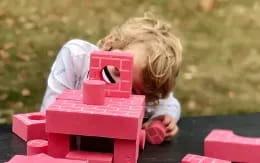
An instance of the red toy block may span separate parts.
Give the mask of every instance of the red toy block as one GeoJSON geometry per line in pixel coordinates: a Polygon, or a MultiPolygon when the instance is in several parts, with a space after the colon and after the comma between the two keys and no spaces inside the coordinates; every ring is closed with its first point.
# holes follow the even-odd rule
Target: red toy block
{"type": "Polygon", "coordinates": [[[64,158],[70,150],[70,136],[68,135],[63,134],[49,133],[48,140],[48,154],[53,157],[64,158]]]}
{"type": "Polygon", "coordinates": [[[143,150],[145,146],[146,135],[146,131],[142,129],[140,132],[139,137],[139,148],[143,150]]]}
{"type": "Polygon", "coordinates": [[[260,151],[260,138],[254,138],[244,137],[236,135],[230,130],[220,130],[216,129],[216,130],[211,131],[204,141],[204,152],[206,156],[213,157],[221,159],[229,160],[233,162],[242,162],[255,163],[259,163],[260,161],[259,153],[260,151]]]}
{"type": "Polygon", "coordinates": [[[183,158],[181,163],[231,163],[231,161],[217,159],[203,156],[191,154],[188,154],[183,158]]]}
{"type": "Polygon", "coordinates": [[[39,112],[35,112],[33,113],[17,114],[13,116],[12,125],[12,131],[21,138],[26,141],[28,141],[34,139],[47,139],[47,135],[45,131],[45,113],[39,112]]]}
{"type": "Polygon", "coordinates": [[[90,152],[82,151],[70,151],[66,156],[67,159],[78,160],[87,161],[89,163],[112,163],[113,159],[113,154],[109,153],[90,152]]]}
{"type": "Polygon", "coordinates": [[[48,142],[47,140],[37,139],[33,139],[35,140],[31,140],[27,142],[27,155],[33,155],[43,153],[47,153],[48,146],[48,142]]]}
{"type": "Polygon", "coordinates": [[[113,163],[137,163],[138,156],[139,152],[139,142],[134,140],[127,140],[115,139],[114,144],[114,159],[113,163]]]}
{"type": "Polygon", "coordinates": [[[61,159],[53,158],[45,154],[36,154],[38,155],[27,156],[17,155],[12,158],[8,163],[86,163],[85,161],[75,160],[71,160],[61,159]]]}
{"type": "Polygon", "coordinates": [[[148,142],[152,144],[160,144],[164,141],[166,134],[166,129],[162,122],[158,120],[154,120],[146,130],[146,137],[148,142]]]}
{"type": "Polygon", "coordinates": [[[83,84],[83,102],[84,104],[93,105],[102,105],[104,104],[105,90],[104,92],[105,86],[105,82],[100,80],[85,80],[83,84]]]}
{"type": "Polygon", "coordinates": [[[95,51],[91,53],[90,65],[89,78],[91,80],[103,80],[103,78],[101,74],[102,70],[104,67],[109,65],[114,66],[119,69],[120,75],[120,81],[115,84],[108,84],[107,82],[105,92],[106,92],[106,96],[115,97],[128,97],[131,95],[132,87],[132,79],[133,59],[133,54],[129,53],[117,52],[99,51],[95,51]],[[129,83],[124,85],[122,88],[121,85],[123,83],[129,83]],[[120,89],[114,89],[115,86],[119,88],[120,89]]]}
{"type": "Polygon", "coordinates": [[[142,126],[142,121],[144,114],[144,107],[145,97],[140,95],[133,95],[128,98],[120,98],[106,97],[104,105],[88,105],[82,104],[82,99],[78,101],[72,100],[58,100],[48,107],[46,111],[46,131],[50,133],[57,133],[75,135],[90,136],[94,136],[112,138],[129,139],[133,140],[137,139],[139,131],[142,126]]]}

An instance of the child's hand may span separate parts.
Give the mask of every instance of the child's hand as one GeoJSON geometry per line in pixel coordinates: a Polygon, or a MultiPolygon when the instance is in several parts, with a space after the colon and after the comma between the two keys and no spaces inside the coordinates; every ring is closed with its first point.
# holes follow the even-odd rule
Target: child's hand
{"type": "Polygon", "coordinates": [[[178,133],[178,127],[176,123],[176,120],[175,120],[168,115],[163,115],[156,117],[153,119],[143,124],[143,128],[146,129],[147,129],[153,120],[158,120],[162,121],[162,122],[165,126],[167,132],[166,135],[165,140],[169,141],[173,139],[172,138],[178,133]]]}

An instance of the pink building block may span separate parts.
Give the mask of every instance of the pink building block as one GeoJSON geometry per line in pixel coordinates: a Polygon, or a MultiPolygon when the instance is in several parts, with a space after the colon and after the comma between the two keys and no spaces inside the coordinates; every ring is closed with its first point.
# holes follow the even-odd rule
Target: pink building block
{"type": "Polygon", "coordinates": [[[49,133],[48,140],[48,154],[53,157],[64,158],[70,150],[70,136],[68,135],[63,134],[49,133]]]}
{"type": "Polygon", "coordinates": [[[133,54],[129,53],[115,52],[99,51],[95,51],[91,53],[90,69],[89,78],[91,80],[103,80],[103,78],[101,74],[102,70],[104,67],[109,65],[114,66],[119,70],[120,74],[120,81],[114,84],[106,84],[106,90],[105,88],[106,96],[117,97],[128,97],[131,95],[132,91],[132,78],[133,58],[133,54]]]}
{"type": "Polygon", "coordinates": [[[45,154],[37,154],[39,155],[26,156],[18,155],[14,156],[9,162],[6,163],[86,163],[85,161],[75,160],[58,159],[56,158],[51,157],[45,154]]]}
{"type": "Polygon", "coordinates": [[[140,132],[139,137],[139,145],[140,149],[142,149],[143,150],[145,146],[146,136],[146,131],[142,129],[140,132]]]}
{"type": "Polygon", "coordinates": [[[45,131],[45,113],[39,112],[35,112],[33,113],[17,114],[13,116],[12,123],[12,131],[21,138],[26,141],[28,141],[34,139],[47,139],[47,135],[45,131]]]}
{"type": "Polygon", "coordinates": [[[192,154],[188,154],[183,158],[181,163],[231,163],[231,161],[222,160],[208,157],[197,155],[192,154]]]}
{"type": "Polygon", "coordinates": [[[48,146],[48,142],[47,140],[37,139],[33,139],[35,140],[31,140],[27,142],[27,155],[33,155],[43,153],[47,153],[48,146]]]}
{"type": "Polygon", "coordinates": [[[84,104],[93,105],[102,105],[104,104],[105,92],[105,82],[100,80],[85,80],[83,84],[83,102],[84,104]]]}
{"type": "Polygon", "coordinates": [[[73,100],[58,100],[48,107],[46,111],[46,115],[47,119],[46,124],[46,131],[50,133],[60,133],[73,135],[92,136],[97,136],[110,138],[129,139],[133,140],[137,139],[139,131],[142,126],[142,121],[144,114],[144,107],[145,97],[141,95],[132,95],[128,98],[120,98],[106,97],[104,105],[86,105],[82,103],[82,99],[78,97],[79,101],[73,100]]]}
{"type": "Polygon", "coordinates": [[[148,142],[152,144],[160,144],[164,141],[166,134],[166,129],[162,122],[158,120],[154,120],[146,130],[146,137],[148,142]]]}
{"type": "Polygon", "coordinates": [[[114,159],[113,163],[137,163],[138,156],[139,152],[139,146],[138,141],[132,140],[126,140],[116,139],[114,143],[114,159]]]}
{"type": "Polygon", "coordinates": [[[92,152],[78,151],[70,151],[66,156],[67,159],[78,160],[87,161],[89,163],[112,163],[113,159],[113,154],[107,153],[92,152]]]}
{"type": "Polygon", "coordinates": [[[213,157],[221,159],[230,160],[233,162],[241,162],[254,163],[258,163],[260,162],[260,158],[259,154],[260,150],[260,138],[254,138],[244,137],[236,135],[230,130],[216,130],[218,129],[211,131],[209,135],[205,138],[204,143],[204,152],[206,156],[213,157]]]}

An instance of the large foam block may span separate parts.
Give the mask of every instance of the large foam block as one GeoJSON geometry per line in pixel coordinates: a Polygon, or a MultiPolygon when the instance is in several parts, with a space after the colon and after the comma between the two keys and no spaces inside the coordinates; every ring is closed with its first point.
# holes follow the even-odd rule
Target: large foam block
{"type": "Polygon", "coordinates": [[[104,104],[105,92],[105,82],[100,80],[85,80],[83,84],[83,102],[84,104],[93,105],[102,105],[104,104]]]}
{"type": "Polygon", "coordinates": [[[13,116],[12,123],[12,131],[21,138],[26,141],[28,141],[34,139],[47,139],[47,134],[45,131],[45,124],[46,122],[45,117],[45,113],[39,112],[35,112],[33,113],[17,114],[13,116]]]}
{"type": "Polygon", "coordinates": [[[139,145],[138,141],[132,140],[124,140],[116,139],[114,142],[114,159],[113,163],[137,163],[139,152],[139,145]]]}
{"type": "Polygon", "coordinates": [[[154,120],[146,130],[146,133],[147,141],[152,144],[160,144],[164,141],[166,134],[166,129],[162,122],[159,120],[154,120]]]}
{"type": "Polygon", "coordinates": [[[129,98],[112,98],[106,97],[104,105],[86,105],[81,102],[83,101],[69,100],[57,100],[51,105],[47,108],[46,113],[47,120],[46,123],[46,131],[52,133],[59,133],[77,135],[88,136],[92,136],[112,138],[128,139],[135,140],[139,136],[138,134],[141,129],[142,125],[142,121],[144,114],[144,104],[145,100],[143,96],[134,95],[129,98]]]}
{"type": "Polygon", "coordinates": [[[207,157],[193,154],[188,154],[183,158],[181,163],[231,163],[231,161],[223,160],[218,159],[214,158],[207,157]]]}
{"type": "Polygon", "coordinates": [[[112,163],[113,159],[113,154],[111,153],[104,153],[94,152],[78,151],[70,151],[66,156],[67,159],[78,160],[87,161],[85,162],[92,163],[112,163]]]}
{"type": "Polygon", "coordinates": [[[33,139],[35,140],[31,140],[27,142],[27,155],[33,155],[43,153],[47,153],[48,146],[48,142],[47,140],[39,139],[33,139]]]}
{"type": "Polygon", "coordinates": [[[132,91],[132,80],[133,58],[133,54],[130,53],[120,52],[96,51],[95,51],[91,53],[90,66],[89,79],[92,80],[102,80],[103,78],[101,74],[102,70],[105,66],[113,66],[117,68],[119,70],[120,74],[120,81],[114,84],[106,84],[106,90],[105,88],[106,96],[115,97],[128,97],[131,95],[132,91]]]}
{"type": "Polygon", "coordinates": [[[211,131],[204,141],[204,152],[206,156],[213,157],[226,160],[229,160],[233,162],[241,162],[254,163],[258,163],[260,162],[260,158],[259,154],[260,150],[260,138],[254,138],[244,137],[236,135],[230,130],[220,130],[216,129],[212,131],[211,131]]]}
{"type": "Polygon", "coordinates": [[[49,133],[48,138],[48,154],[53,157],[61,158],[65,158],[65,157],[68,153],[70,150],[70,137],[69,135],[53,133],[49,133]]]}

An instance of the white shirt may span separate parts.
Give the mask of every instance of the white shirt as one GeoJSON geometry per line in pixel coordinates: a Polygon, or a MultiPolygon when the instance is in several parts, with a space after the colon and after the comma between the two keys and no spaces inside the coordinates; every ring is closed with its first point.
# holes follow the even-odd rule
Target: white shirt
{"type": "MultiPolygon", "coordinates": [[[[99,49],[94,45],[85,41],[77,39],[73,39],[64,44],[64,45],[59,52],[51,68],[51,71],[48,78],[47,87],[43,100],[41,108],[41,111],[45,111],[46,108],[55,100],[57,95],[61,93],[65,89],[82,89],[83,81],[87,79],[87,75],[89,70],[90,56],[91,52],[99,49]]],[[[181,109],[180,105],[177,99],[173,96],[172,92],[169,97],[165,99],[160,99],[158,105],[152,105],[148,103],[146,105],[146,115],[150,117],[150,118],[154,118],[161,115],[165,115],[165,114],[169,115],[177,121],[178,121],[180,117],[181,109]]]]}

